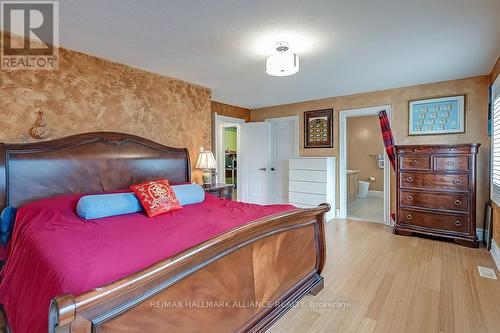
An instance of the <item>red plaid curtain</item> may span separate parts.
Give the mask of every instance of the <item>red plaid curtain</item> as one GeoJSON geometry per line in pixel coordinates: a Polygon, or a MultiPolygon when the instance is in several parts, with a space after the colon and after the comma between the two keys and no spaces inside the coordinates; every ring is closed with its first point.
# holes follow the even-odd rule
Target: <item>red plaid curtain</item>
{"type": "Polygon", "coordinates": [[[388,117],[386,112],[387,111],[383,110],[378,113],[380,125],[382,133],[384,145],[391,164],[394,170],[395,168],[395,161],[394,144],[394,140],[388,117]]]}

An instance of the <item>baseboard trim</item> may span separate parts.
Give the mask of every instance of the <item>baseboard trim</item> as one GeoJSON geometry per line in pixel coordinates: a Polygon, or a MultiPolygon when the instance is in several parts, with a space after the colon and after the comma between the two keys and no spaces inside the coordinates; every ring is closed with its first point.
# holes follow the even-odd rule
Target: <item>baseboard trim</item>
{"type": "Polygon", "coordinates": [[[500,271],[500,249],[493,239],[492,240],[490,252],[496,265],[498,270],[500,271]]]}
{"type": "Polygon", "coordinates": [[[368,196],[374,197],[378,197],[383,198],[384,196],[384,192],[382,191],[369,190],[368,192],[368,196]]]}

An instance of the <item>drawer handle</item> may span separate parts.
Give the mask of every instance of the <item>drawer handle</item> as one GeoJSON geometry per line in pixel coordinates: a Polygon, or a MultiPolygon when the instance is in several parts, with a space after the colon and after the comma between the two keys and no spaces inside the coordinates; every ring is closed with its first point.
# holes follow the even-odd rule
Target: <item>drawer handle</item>
{"type": "Polygon", "coordinates": [[[410,214],[409,214],[406,216],[407,220],[412,220],[413,218],[414,217],[410,214]]]}
{"type": "Polygon", "coordinates": [[[449,166],[451,166],[455,164],[455,162],[453,161],[448,161],[446,164],[449,166]]]}
{"type": "Polygon", "coordinates": [[[459,200],[455,200],[454,203],[456,206],[459,206],[463,203],[459,200]]]}
{"type": "Polygon", "coordinates": [[[414,160],[410,163],[414,166],[416,166],[420,163],[419,162],[418,160],[414,160]]]}
{"type": "Polygon", "coordinates": [[[457,221],[454,222],[454,225],[458,227],[462,226],[462,223],[461,222],[457,220],[457,221]]]}
{"type": "Polygon", "coordinates": [[[413,199],[413,196],[409,195],[408,197],[407,195],[407,200],[410,201],[414,200],[413,199]]]}
{"type": "Polygon", "coordinates": [[[412,183],[413,182],[413,178],[411,177],[407,177],[406,180],[407,182],[412,183]]]}
{"type": "Polygon", "coordinates": [[[463,182],[460,180],[456,180],[452,182],[455,184],[460,184],[463,182]]]}

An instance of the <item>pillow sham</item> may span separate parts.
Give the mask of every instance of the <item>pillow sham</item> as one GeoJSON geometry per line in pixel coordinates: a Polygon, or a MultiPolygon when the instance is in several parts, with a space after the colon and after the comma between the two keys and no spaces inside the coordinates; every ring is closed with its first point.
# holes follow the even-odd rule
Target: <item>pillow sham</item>
{"type": "Polygon", "coordinates": [[[154,181],[149,181],[133,185],[129,188],[136,194],[148,217],[153,217],[177,210],[182,209],[182,207],[176,197],[175,193],[169,183],[167,179],[161,179],[154,181]]]}

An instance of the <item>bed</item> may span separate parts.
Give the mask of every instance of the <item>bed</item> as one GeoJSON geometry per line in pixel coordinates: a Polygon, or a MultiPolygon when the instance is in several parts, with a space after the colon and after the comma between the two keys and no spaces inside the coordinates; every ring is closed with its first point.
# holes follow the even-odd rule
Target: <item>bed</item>
{"type": "MultiPolygon", "coordinates": [[[[166,225],[183,225],[177,229],[155,230],[160,225],[142,221],[149,231],[143,236],[158,243],[164,239],[170,246],[155,247],[148,256],[150,263],[141,262],[142,255],[146,256],[145,243],[139,243],[143,252],[127,261],[118,273],[102,265],[90,266],[94,283],[105,276],[103,283],[82,291],[83,282],[73,287],[78,293],[55,294],[53,299],[45,304],[32,304],[45,310],[48,315],[48,332],[147,332],[164,331],[187,332],[252,332],[265,331],[297,301],[308,293],[316,294],[324,287],[321,275],[325,260],[324,214],[331,208],[326,204],[310,209],[279,206],[260,207],[208,197],[203,204],[184,209],[175,218],[184,217],[180,222],[172,217],[164,217],[166,225]],[[184,227],[190,236],[180,248],[168,236],[179,238],[184,227]],[[204,236],[196,237],[197,224],[205,227],[204,236]]],[[[81,194],[119,191],[141,181],[164,177],[175,183],[189,182],[192,177],[188,149],[170,148],[140,137],[119,133],[100,132],[82,134],[56,140],[29,144],[0,144],[0,201],[2,208],[7,206],[38,208],[40,223],[59,217],[72,207],[81,194]]],[[[71,254],[71,248],[81,248],[85,241],[93,248],[100,244],[98,238],[108,234],[133,244],[134,240],[118,231],[128,227],[137,228],[137,222],[126,220],[134,218],[130,216],[102,223],[107,227],[88,226],[94,233],[79,228],[78,221],[64,232],[51,225],[51,232],[58,236],[44,249],[48,267],[58,272],[60,281],[75,281],[64,273],[66,268],[80,264],[78,255],[71,254]]],[[[1,278],[7,278],[14,260],[10,256],[1,278]]],[[[4,311],[0,326],[8,327],[9,311],[4,311]]],[[[109,253],[96,251],[96,261],[102,260],[109,253]]],[[[28,224],[31,218],[26,208],[23,215],[28,224]]],[[[24,277],[21,285],[36,282],[24,277]]],[[[115,242],[115,251],[120,251],[120,243],[115,242]]],[[[105,260],[114,261],[111,256],[105,260]]]]}

